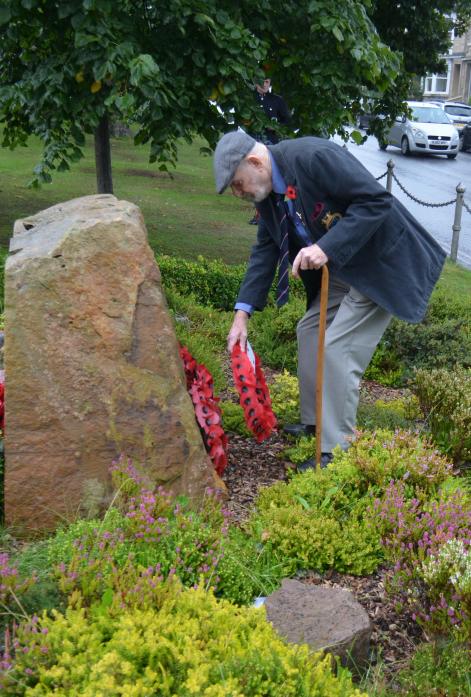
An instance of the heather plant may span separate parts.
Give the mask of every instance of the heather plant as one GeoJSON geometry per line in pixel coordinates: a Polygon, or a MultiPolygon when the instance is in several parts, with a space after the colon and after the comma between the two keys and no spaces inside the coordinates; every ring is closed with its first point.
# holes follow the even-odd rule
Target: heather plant
{"type": "Polygon", "coordinates": [[[441,369],[431,370],[417,370],[414,377],[413,389],[417,396],[428,423],[434,440],[442,451],[447,454],[455,461],[471,460],[471,368],[456,367],[452,370],[441,369]]]}
{"type": "Polygon", "coordinates": [[[22,578],[19,573],[17,566],[11,560],[7,553],[0,553],[0,615],[5,615],[9,617],[17,617],[25,616],[25,611],[21,602],[21,598],[36,581],[35,575],[32,575],[27,578],[22,578]]]}
{"type": "Polygon", "coordinates": [[[467,640],[471,641],[471,540],[466,540],[453,538],[444,543],[436,554],[430,554],[422,563],[419,574],[426,585],[428,598],[430,599],[429,612],[434,625],[440,629],[459,624],[460,631],[467,640]]]}
{"type": "Polygon", "coordinates": [[[215,590],[218,596],[224,596],[239,604],[250,603],[255,596],[266,594],[276,587],[283,573],[283,566],[269,545],[261,546],[253,539],[229,527],[229,514],[222,506],[214,492],[209,492],[201,506],[195,510],[184,497],[174,499],[160,487],[153,493],[145,476],[130,462],[122,459],[113,465],[113,477],[118,493],[114,503],[101,521],[80,520],[66,528],[60,529],[48,544],[49,565],[56,568],[61,592],[69,594],[78,589],[88,603],[97,602],[109,589],[126,594],[140,585],[149,574],[156,579],[178,578],[183,584],[190,587],[200,583],[215,590]]]}
{"type": "Polygon", "coordinates": [[[440,641],[425,642],[419,645],[412,655],[408,665],[395,673],[392,680],[387,680],[381,665],[361,683],[361,687],[368,693],[369,697],[471,697],[471,673],[469,669],[469,646],[453,637],[447,641],[442,637],[440,641]]]}
{"type": "Polygon", "coordinates": [[[88,610],[82,606],[77,594],[64,614],[55,611],[51,616],[35,617],[21,625],[5,650],[0,668],[0,688],[5,695],[69,694],[72,685],[74,693],[90,697],[119,694],[136,697],[158,694],[164,697],[186,697],[190,695],[253,697],[262,694],[269,697],[367,697],[352,684],[350,673],[340,667],[334,676],[330,656],[312,655],[306,645],[288,646],[266,620],[263,609],[235,608],[228,602],[217,600],[203,589],[181,590],[178,585],[157,583],[160,587],[158,605],[151,608],[131,604],[117,613],[112,610],[112,604],[88,610]]]}
{"type": "Polygon", "coordinates": [[[442,484],[453,475],[453,466],[428,440],[425,436],[420,436],[410,431],[398,430],[394,432],[380,429],[372,432],[364,432],[358,431],[356,439],[348,450],[337,452],[335,459],[335,468],[341,478],[344,466],[347,474],[352,468],[356,471],[360,486],[364,491],[373,486],[379,492],[383,491],[391,480],[405,480],[411,494],[428,497],[434,495],[442,484]]]}
{"type": "Polygon", "coordinates": [[[462,489],[444,493],[436,500],[421,500],[410,496],[404,481],[390,483],[381,499],[376,499],[371,508],[371,526],[380,531],[386,557],[393,565],[387,584],[388,590],[402,605],[407,607],[419,622],[433,631],[448,632],[457,624],[465,628],[468,621],[467,596],[458,590],[459,579],[466,584],[467,551],[471,534],[471,510],[469,497],[462,489]],[[442,558],[442,550],[450,543],[457,545],[463,544],[466,558],[461,560],[455,584],[451,580],[444,582],[444,570],[452,552],[442,558]],[[432,572],[436,569],[438,574],[434,577],[432,572]]]}

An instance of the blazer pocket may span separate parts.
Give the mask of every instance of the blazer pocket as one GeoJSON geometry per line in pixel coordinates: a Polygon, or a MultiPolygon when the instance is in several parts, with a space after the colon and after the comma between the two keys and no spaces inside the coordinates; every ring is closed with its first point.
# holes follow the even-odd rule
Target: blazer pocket
{"type": "Polygon", "coordinates": [[[397,233],[394,239],[389,241],[385,248],[380,251],[380,258],[388,257],[395,252],[397,248],[400,244],[406,234],[407,229],[403,227],[397,233]]]}

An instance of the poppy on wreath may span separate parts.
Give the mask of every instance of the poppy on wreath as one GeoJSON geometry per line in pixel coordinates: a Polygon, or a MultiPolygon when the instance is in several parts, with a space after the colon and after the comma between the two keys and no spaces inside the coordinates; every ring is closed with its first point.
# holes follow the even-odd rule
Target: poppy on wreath
{"type": "Polygon", "coordinates": [[[286,195],[288,199],[295,200],[297,197],[297,192],[295,187],[290,185],[286,187],[285,195],[286,195]]]}

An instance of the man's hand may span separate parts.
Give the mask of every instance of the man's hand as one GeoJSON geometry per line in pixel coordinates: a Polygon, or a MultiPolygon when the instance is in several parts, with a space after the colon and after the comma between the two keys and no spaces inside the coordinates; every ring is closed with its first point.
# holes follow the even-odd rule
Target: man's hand
{"type": "Polygon", "coordinates": [[[249,317],[248,313],[242,310],[236,310],[235,317],[233,323],[227,338],[227,348],[230,353],[235,345],[239,340],[242,351],[246,351],[246,345],[248,333],[247,329],[247,325],[249,317]]]}
{"type": "Polygon", "coordinates": [[[319,269],[328,262],[328,258],[326,255],[318,245],[314,244],[314,245],[307,247],[301,249],[297,255],[292,266],[292,273],[294,277],[299,278],[299,270],[304,270],[319,269]]]}

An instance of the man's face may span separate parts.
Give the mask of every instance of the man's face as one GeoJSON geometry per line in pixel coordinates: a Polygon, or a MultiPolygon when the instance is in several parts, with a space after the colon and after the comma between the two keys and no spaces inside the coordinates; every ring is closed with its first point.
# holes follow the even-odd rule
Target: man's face
{"type": "Polygon", "coordinates": [[[272,183],[271,174],[263,163],[256,158],[250,158],[241,163],[236,171],[230,186],[234,195],[244,200],[254,203],[259,203],[269,196],[272,190],[272,183]]]}
{"type": "Polygon", "coordinates": [[[256,84],[255,86],[258,93],[262,95],[266,94],[269,90],[271,86],[271,80],[272,79],[268,78],[264,80],[262,85],[256,84]]]}

